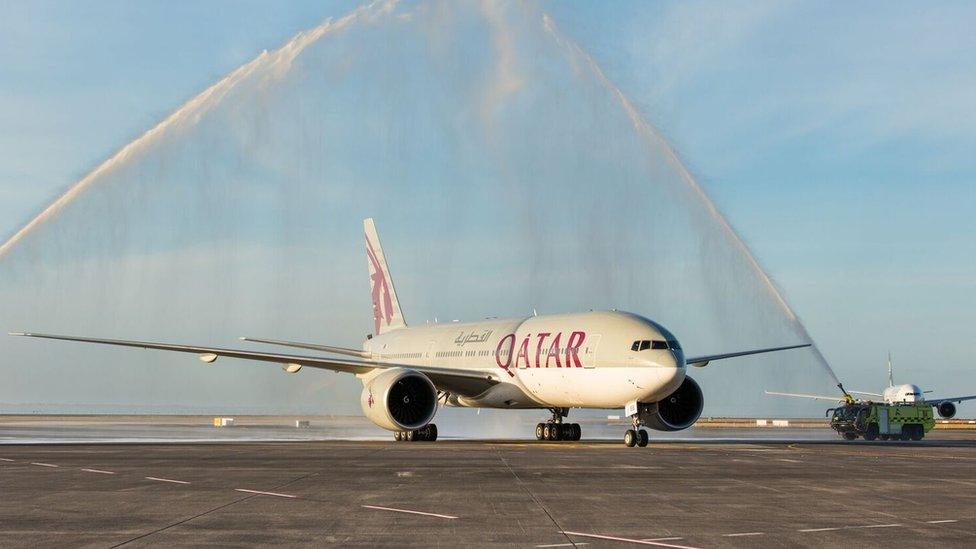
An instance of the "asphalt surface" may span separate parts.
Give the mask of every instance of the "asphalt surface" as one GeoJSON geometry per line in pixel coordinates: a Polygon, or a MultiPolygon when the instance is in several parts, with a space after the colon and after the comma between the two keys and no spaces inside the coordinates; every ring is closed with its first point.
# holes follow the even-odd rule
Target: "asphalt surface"
{"type": "Polygon", "coordinates": [[[664,547],[848,546],[955,547],[976,545],[976,432],[940,432],[920,443],[847,443],[831,440],[757,441],[686,440],[653,441],[648,448],[626,448],[620,442],[452,441],[429,443],[378,441],[273,442],[260,443],[0,445],[0,546],[231,545],[346,545],[425,546],[606,547],[640,543],[664,547]]]}

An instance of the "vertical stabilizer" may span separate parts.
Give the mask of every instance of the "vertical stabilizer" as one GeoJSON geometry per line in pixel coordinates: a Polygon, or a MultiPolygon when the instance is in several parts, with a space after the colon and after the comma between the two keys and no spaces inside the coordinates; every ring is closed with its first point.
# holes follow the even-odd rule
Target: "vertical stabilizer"
{"type": "Polygon", "coordinates": [[[374,333],[378,335],[399,328],[406,326],[398,301],[392,279],[372,218],[366,218],[364,222],[365,236],[374,320],[374,333]]]}
{"type": "Polygon", "coordinates": [[[893,387],[893,377],[891,361],[891,355],[889,350],[888,357],[887,367],[888,369],[888,387],[893,387]]]}

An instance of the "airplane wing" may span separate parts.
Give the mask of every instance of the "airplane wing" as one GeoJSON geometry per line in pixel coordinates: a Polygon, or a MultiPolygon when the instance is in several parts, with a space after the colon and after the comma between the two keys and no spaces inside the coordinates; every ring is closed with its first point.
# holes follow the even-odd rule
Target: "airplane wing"
{"type": "Polygon", "coordinates": [[[367,359],[371,358],[372,354],[366,351],[333,346],[289,341],[264,339],[260,338],[240,337],[240,341],[245,341],[266,344],[307,349],[330,353],[340,354],[367,359]]]}
{"type": "Polygon", "coordinates": [[[686,364],[697,367],[704,367],[711,361],[743,356],[779,351],[799,348],[810,347],[810,344],[797,345],[763,349],[737,352],[686,358],[686,364]]]}
{"type": "Polygon", "coordinates": [[[885,395],[876,393],[863,391],[852,390],[848,390],[847,393],[862,395],[874,397],[884,398],[884,396],[885,395]]]}
{"type": "Polygon", "coordinates": [[[926,399],[925,402],[933,406],[937,406],[943,403],[949,402],[954,403],[958,403],[967,400],[971,400],[976,399],[976,395],[969,395],[971,396],[956,397],[933,399],[926,399]]]}
{"type": "Polygon", "coordinates": [[[787,396],[820,400],[824,400],[840,402],[845,402],[845,397],[840,397],[820,395],[801,394],[795,393],[789,393],[768,391],[764,391],[767,395],[787,396]]]}
{"type": "Polygon", "coordinates": [[[469,370],[385,363],[365,360],[355,360],[247,351],[243,350],[149,342],[93,338],[35,333],[10,333],[9,335],[119,346],[171,351],[196,354],[201,361],[208,363],[214,362],[218,357],[224,357],[275,363],[283,366],[292,365],[358,374],[367,373],[375,369],[386,369],[400,367],[421,372],[428,376],[437,388],[465,396],[476,396],[500,382],[496,374],[469,370]]]}

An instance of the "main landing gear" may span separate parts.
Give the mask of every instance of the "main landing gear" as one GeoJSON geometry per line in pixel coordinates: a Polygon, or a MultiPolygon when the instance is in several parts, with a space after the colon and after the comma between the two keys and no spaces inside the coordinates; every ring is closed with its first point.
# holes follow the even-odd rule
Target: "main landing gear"
{"type": "Polygon", "coordinates": [[[553,415],[552,419],[546,422],[537,424],[535,433],[537,440],[558,441],[579,441],[581,438],[581,428],[579,424],[571,423],[563,423],[562,419],[568,415],[568,408],[552,408],[551,411],[553,415]]]}
{"type": "Polygon", "coordinates": [[[435,424],[431,423],[420,429],[408,431],[395,431],[394,434],[395,442],[405,441],[411,442],[418,441],[427,441],[431,442],[436,441],[438,432],[435,424]]]}

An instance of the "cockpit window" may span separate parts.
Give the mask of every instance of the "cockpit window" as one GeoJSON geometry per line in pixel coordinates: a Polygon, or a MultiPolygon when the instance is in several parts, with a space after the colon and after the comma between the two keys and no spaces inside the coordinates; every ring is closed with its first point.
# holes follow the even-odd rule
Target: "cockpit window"
{"type": "Polygon", "coordinates": [[[641,342],[640,351],[647,350],[649,347],[650,349],[650,341],[645,340],[641,342]]]}
{"type": "Polygon", "coordinates": [[[637,341],[634,341],[631,347],[631,351],[642,351],[650,349],[657,350],[665,350],[669,349],[674,350],[681,350],[681,348],[677,341],[671,340],[667,341],[659,340],[641,340],[637,341]]]}
{"type": "Polygon", "coordinates": [[[679,351],[683,350],[677,340],[668,340],[667,343],[669,348],[673,350],[679,351]]]}
{"type": "Polygon", "coordinates": [[[632,351],[639,351],[640,343],[642,342],[638,341],[634,341],[631,348],[632,351]]]}
{"type": "Polygon", "coordinates": [[[652,343],[652,349],[659,350],[668,349],[668,345],[666,341],[658,340],[654,340],[652,343]]]}

